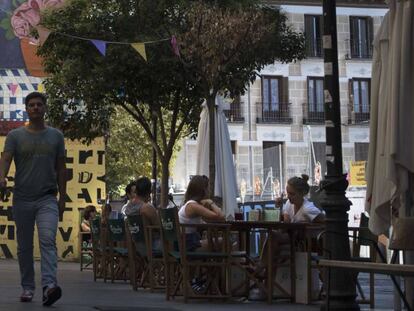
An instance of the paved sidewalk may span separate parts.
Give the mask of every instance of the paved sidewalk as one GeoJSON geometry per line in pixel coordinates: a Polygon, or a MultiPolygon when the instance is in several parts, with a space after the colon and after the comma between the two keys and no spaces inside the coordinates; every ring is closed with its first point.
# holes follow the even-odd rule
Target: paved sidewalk
{"type": "MultiPolygon", "coordinates": [[[[128,283],[120,282],[113,284],[109,282],[105,283],[101,280],[93,283],[92,271],[80,272],[78,263],[59,263],[59,274],[58,278],[63,291],[63,296],[52,309],[62,311],[83,310],[120,311],[211,311],[213,307],[215,311],[230,311],[235,310],[240,311],[253,309],[258,311],[293,310],[304,311],[319,310],[320,305],[304,305],[292,304],[287,301],[276,302],[271,305],[257,302],[211,302],[206,300],[194,301],[184,304],[181,298],[171,301],[166,301],[163,292],[150,293],[149,291],[140,289],[135,293],[128,283]]],[[[41,294],[40,285],[36,285],[38,289],[33,303],[20,303],[18,298],[21,292],[19,285],[19,274],[17,260],[0,260],[0,311],[35,310],[45,310],[41,303],[41,294]]],[[[380,301],[379,306],[392,310],[392,292],[387,292],[377,296],[380,301]]],[[[39,263],[36,262],[36,280],[40,280],[39,263]]]]}

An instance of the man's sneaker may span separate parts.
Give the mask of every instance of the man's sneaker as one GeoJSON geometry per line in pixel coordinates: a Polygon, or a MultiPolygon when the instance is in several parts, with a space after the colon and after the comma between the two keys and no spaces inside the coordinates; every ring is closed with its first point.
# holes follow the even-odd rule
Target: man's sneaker
{"type": "Polygon", "coordinates": [[[31,302],[33,298],[34,292],[32,290],[28,290],[26,289],[24,290],[23,291],[23,292],[20,297],[20,301],[23,302],[31,302]]]}
{"type": "Polygon", "coordinates": [[[61,288],[58,286],[51,287],[45,286],[43,289],[43,305],[46,306],[50,306],[57,301],[57,300],[61,298],[62,292],[61,288]]]}

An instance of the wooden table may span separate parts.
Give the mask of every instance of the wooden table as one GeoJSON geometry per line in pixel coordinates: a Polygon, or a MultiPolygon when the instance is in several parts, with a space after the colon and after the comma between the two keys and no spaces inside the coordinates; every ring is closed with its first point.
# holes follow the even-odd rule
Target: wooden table
{"type": "Polygon", "coordinates": [[[281,230],[286,232],[290,238],[290,250],[291,256],[290,260],[291,272],[291,289],[290,298],[293,303],[295,299],[295,277],[296,273],[295,268],[295,243],[297,235],[300,233],[304,234],[307,229],[314,228],[321,228],[320,224],[319,226],[309,223],[292,223],[260,221],[229,221],[225,223],[231,224],[231,230],[240,232],[238,234],[245,233],[246,243],[246,252],[248,257],[250,254],[250,231],[257,229],[263,229],[267,231],[267,243],[266,245],[268,249],[267,256],[267,282],[266,286],[267,302],[271,304],[273,297],[273,261],[272,255],[273,251],[272,240],[272,230],[281,230]]]}

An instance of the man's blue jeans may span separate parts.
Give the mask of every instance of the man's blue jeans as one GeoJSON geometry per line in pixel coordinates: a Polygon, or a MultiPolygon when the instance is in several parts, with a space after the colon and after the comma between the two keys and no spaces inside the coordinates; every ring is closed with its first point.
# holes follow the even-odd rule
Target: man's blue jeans
{"type": "Polygon", "coordinates": [[[59,215],[57,200],[55,196],[51,195],[47,195],[35,201],[24,201],[17,198],[13,200],[13,216],[16,224],[17,234],[17,252],[21,276],[21,284],[23,289],[34,290],[35,288],[33,250],[34,227],[35,222],[38,230],[41,261],[42,287],[57,285],[56,275],[57,265],[57,258],[56,237],[59,215]]]}

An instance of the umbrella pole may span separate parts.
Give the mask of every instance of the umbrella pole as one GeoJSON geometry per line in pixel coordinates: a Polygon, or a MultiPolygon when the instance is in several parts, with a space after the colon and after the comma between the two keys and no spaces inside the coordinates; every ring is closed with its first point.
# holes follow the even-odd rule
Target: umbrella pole
{"type": "MultiPolygon", "coordinates": [[[[348,183],[343,173],[340,107],[337,39],[336,0],[323,0],[324,34],[323,39],[325,78],[324,87],[324,100],[326,132],[326,146],[327,174],[321,184],[321,207],[326,211],[326,231],[331,233],[327,233],[324,242],[324,247],[330,255],[331,260],[350,260],[350,251],[348,233],[348,212],[351,202],[344,196],[348,183]]],[[[320,310],[360,310],[356,300],[356,289],[355,280],[351,273],[338,269],[331,269],[329,274],[324,274],[330,279],[325,281],[329,284],[328,298],[329,304],[322,305],[320,310]]]]}

